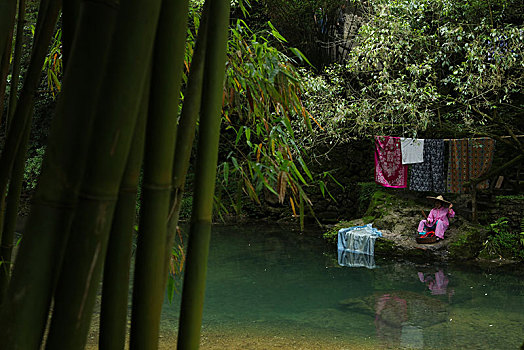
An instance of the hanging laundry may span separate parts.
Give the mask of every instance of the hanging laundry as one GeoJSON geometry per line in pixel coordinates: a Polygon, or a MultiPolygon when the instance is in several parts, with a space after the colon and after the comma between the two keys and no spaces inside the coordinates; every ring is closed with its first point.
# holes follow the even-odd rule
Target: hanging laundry
{"type": "MultiPolygon", "coordinates": [[[[469,171],[470,179],[475,179],[480,177],[487,173],[491,167],[493,161],[495,145],[495,141],[490,138],[483,138],[479,139],[470,139],[468,143],[469,163],[469,171]]],[[[486,180],[481,182],[477,185],[477,189],[485,189],[489,187],[489,182],[486,180]]]]}
{"type": "Polygon", "coordinates": [[[448,192],[457,193],[463,193],[464,191],[463,183],[469,179],[468,152],[468,139],[454,139],[449,141],[449,157],[447,179],[447,188],[448,192]]]}
{"type": "Polygon", "coordinates": [[[409,164],[422,163],[424,160],[423,156],[424,152],[424,139],[404,138],[400,138],[401,145],[402,159],[402,164],[409,164]]]}
{"type": "Polygon", "coordinates": [[[445,191],[444,157],[444,140],[440,139],[426,139],[424,142],[423,156],[424,162],[411,165],[410,176],[409,189],[416,191],[430,191],[440,193],[445,191]]]}
{"type": "MultiPolygon", "coordinates": [[[[467,190],[464,186],[464,183],[476,178],[480,177],[486,173],[491,166],[493,158],[495,142],[492,138],[479,138],[477,139],[466,139],[450,140],[449,149],[449,159],[447,179],[447,186],[448,192],[457,193],[463,193],[467,190]]],[[[488,182],[484,181],[476,187],[480,189],[484,189],[488,187],[488,182]]]]}
{"type": "Polygon", "coordinates": [[[407,165],[402,165],[402,157],[399,137],[381,136],[375,136],[375,182],[385,187],[404,188],[407,186],[407,165]]]}

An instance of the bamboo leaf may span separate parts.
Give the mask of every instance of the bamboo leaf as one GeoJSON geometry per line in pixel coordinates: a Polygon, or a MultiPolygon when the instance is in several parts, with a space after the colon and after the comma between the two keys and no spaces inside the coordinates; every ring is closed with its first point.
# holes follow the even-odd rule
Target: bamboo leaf
{"type": "Polygon", "coordinates": [[[302,168],[307,175],[312,181],[313,179],[313,177],[307,166],[304,161],[302,157],[300,157],[299,155],[298,160],[302,168]]]}
{"type": "Polygon", "coordinates": [[[271,22],[272,21],[269,21],[267,22],[271,29],[272,34],[280,41],[283,42],[287,42],[287,41],[278,31],[273,25],[271,22]]]}
{"type": "Polygon", "coordinates": [[[228,185],[229,173],[229,164],[226,162],[224,162],[223,165],[223,173],[224,181],[226,186],[228,185]]]}
{"type": "Polygon", "coordinates": [[[297,168],[294,163],[290,162],[289,164],[294,173],[300,180],[303,184],[307,185],[307,183],[297,168]]]}
{"type": "Polygon", "coordinates": [[[293,212],[293,216],[296,217],[297,217],[297,214],[295,209],[295,205],[292,197],[289,197],[291,206],[293,212]]]}

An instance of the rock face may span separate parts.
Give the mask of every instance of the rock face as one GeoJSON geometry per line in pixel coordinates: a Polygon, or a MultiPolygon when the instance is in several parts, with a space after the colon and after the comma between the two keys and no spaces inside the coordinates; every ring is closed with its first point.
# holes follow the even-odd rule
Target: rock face
{"type": "Polygon", "coordinates": [[[368,209],[362,218],[340,223],[332,227],[330,231],[324,235],[328,239],[332,239],[334,243],[337,238],[336,234],[340,228],[362,225],[370,223],[382,233],[384,237],[376,239],[375,246],[375,256],[389,258],[394,257],[403,258],[413,261],[422,262],[434,260],[459,260],[475,258],[480,250],[487,234],[485,229],[470,224],[458,215],[450,221],[450,226],[446,232],[444,240],[431,244],[420,244],[416,242],[418,222],[424,218],[423,214],[429,214],[430,203],[417,201],[413,199],[395,195],[379,190],[372,195],[368,209]]]}

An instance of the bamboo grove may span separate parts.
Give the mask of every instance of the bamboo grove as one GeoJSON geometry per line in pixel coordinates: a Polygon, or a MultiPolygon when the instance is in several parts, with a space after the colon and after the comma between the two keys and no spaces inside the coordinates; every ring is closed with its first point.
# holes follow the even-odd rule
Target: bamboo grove
{"type": "MultiPolygon", "coordinates": [[[[67,1],[41,0],[29,68],[17,101],[10,99],[8,133],[0,160],[0,182],[2,258],[0,281],[0,337],[3,349],[84,349],[99,285],[103,277],[99,349],[124,349],[126,339],[129,273],[137,187],[142,172],[140,214],[132,302],[130,349],[157,349],[160,316],[167,280],[171,251],[181,197],[197,123],[199,118],[194,201],[190,228],[178,341],[179,349],[198,349],[201,322],[217,160],[230,5],[228,0],[206,0],[202,19],[187,81],[180,120],[178,115],[188,16],[188,1],[137,0],[67,1]],[[64,70],[41,173],[15,263],[11,264],[14,228],[29,132],[31,124],[33,100],[47,52],[60,12],[63,36],[64,70]]],[[[13,36],[16,14],[23,20],[25,1],[8,0],[0,2],[0,81],[4,82],[9,68],[13,37],[16,37],[13,70],[20,60],[16,51],[22,35],[13,36]]],[[[4,101],[5,86],[1,85],[0,101],[4,101]]]]}

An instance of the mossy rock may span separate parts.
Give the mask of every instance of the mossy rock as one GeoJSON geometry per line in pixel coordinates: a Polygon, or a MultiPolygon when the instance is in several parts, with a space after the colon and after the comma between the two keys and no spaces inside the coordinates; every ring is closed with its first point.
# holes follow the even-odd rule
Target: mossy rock
{"type": "Polygon", "coordinates": [[[386,214],[392,210],[399,210],[410,207],[419,207],[416,203],[410,199],[400,198],[392,194],[386,192],[386,191],[379,190],[374,192],[371,198],[369,206],[364,215],[364,217],[373,217],[377,220],[383,218],[386,214]]]}
{"type": "Polygon", "coordinates": [[[458,233],[453,242],[449,244],[448,248],[450,259],[455,260],[470,260],[476,258],[481,250],[487,237],[487,230],[480,226],[475,226],[467,224],[463,224],[457,231],[458,233]]]}
{"type": "Polygon", "coordinates": [[[338,234],[339,230],[345,228],[364,225],[364,223],[362,219],[354,219],[356,220],[346,221],[341,221],[338,223],[329,228],[329,230],[323,234],[323,238],[329,242],[332,243],[337,244],[338,234]]]}
{"type": "Polygon", "coordinates": [[[392,241],[378,238],[375,242],[375,244],[374,251],[376,256],[382,257],[399,256],[402,250],[403,249],[392,241]]]}

